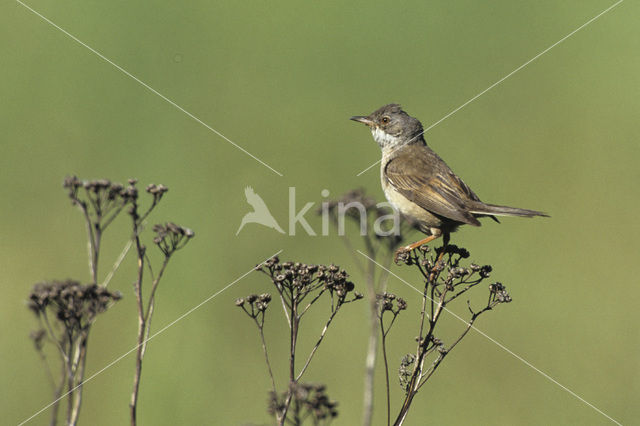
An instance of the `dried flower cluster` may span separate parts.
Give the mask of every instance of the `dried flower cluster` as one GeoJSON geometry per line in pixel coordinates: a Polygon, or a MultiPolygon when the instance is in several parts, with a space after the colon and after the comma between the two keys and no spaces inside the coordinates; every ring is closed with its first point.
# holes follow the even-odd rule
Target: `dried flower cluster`
{"type": "MultiPolygon", "coordinates": [[[[28,300],[28,307],[35,313],[40,325],[40,329],[31,333],[35,348],[43,362],[53,389],[54,395],[58,400],[66,386],[69,392],[66,422],[70,425],[76,425],[82,400],[82,386],[87,349],[87,342],[91,326],[98,315],[104,312],[122,297],[119,292],[112,292],[101,286],[94,284],[83,285],[73,280],[42,282],[34,285],[28,300]],[[48,364],[43,348],[46,341],[53,343],[57,349],[62,362],[59,379],[56,379],[48,364]]],[[[53,403],[51,424],[56,424],[59,404],[53,403]]]]}
{"type": "Polygon", "coordinates": [[[104,179],[83,181],[74,176],[69,176],[64,179],[63,185],[73,205],[79,208],[83,214],[87,231],[90,254],[90,271],[93,285],[98,283],[98,263],[103,233],[127,205],[135,205],[138,196],[138,192],[135,186],[135,180],[130,180],[127,186],[104,179]]]}
{"type": "Polygon", "coordinates": [[[68,401],[67,408],[66,424],[73,426],[77,423],[81,405],[88,338],[91,327],[97,315],[104,312],[121,297],[121,293],[109,291],[106,286],[120,264],[131,244],[127,246],[106,279],[99,286],[98,269],[102,238],[107,228],[125,208],[131,221],[132,237],[136,249],[138,272],[134,287],[138,312],[138,342],[132,399],[130,406],[132,424],[136,424],[136,408],[142,363],[154,308],[156,292],[170,257],[174,252],[184,247],[195,234],[189,229],[170,222],[154,226],[155,237],[153,241],[165,255],[162,265],[155,274],[140,235],[144,229],[146,219],[168,190],[167,186],[151,184],[145,190],[151,197],[150,203],[141,212],[137,180],[129,179],[126,185],[105,179],[81,180],[74,176],[69,176],[64,179],[63,185],[73,205],[81,211],[87,231],[91,282],[85,285],[73,280],[44,282],[35,285],[29,297],[29,308],[37,315],[41,328],[30,335],[42,360],[54,390],[54,401],[51,411],[51,425],[57,424],[59,407],[65,388],[68,401]],[[45,342],[52,342],[57,348],[62,362],[59,379],[55,378],[43,350],[45,342]],[[145,305],[142,289],[143,272],[147,268],[152,280],[145,305]]]}
{"type": "Polygon", "coordinates": [[[415,360],[415,354],[407,354],[402,357],[398,371],[398,376],[400,385],[405,392],[405,394],[408,390],[409,383],[413,372],[415,360]]]}
{"type": "MultiPolygon", "coordinates": [[[[423,277],[432,288],[436,297],[440,296],[445,290],[448,294],[445,304],[489,278],[492,271],[491,265],[479,265],[472,263],[465,267],[461,266],[461,261],[468,258],[470,254],[467,249],[452,244],[442,248],[437,248],[433,254],[428,246],[422,246],[410,252],[403,253],[398,257],[402,264],[415,266],[419,269],[423,277]]],[[[506,302],[511,301],[505,289],[500,283],[494,283],[502,287],[496,287],[496,291],[501,291],[502,301],[506,302]]]]}
{"type": "Polygon", "coordinates": [[[271,300],[271,295],[267,293],[260,294],[262,295],[251,294],[244,298],[239,298],[235,301],[236,306],[243,308],[247,314],[251,317],[256,317],[258,313],[266,311],[268,305],[271,300]]]}
{"type": "Polygon", "coordinates": [[[159,248],[164,255],[168,257],[172,255],[176,251],[180,249],[186,245],[190,239],[194,237],[194,233],[191,229],[177,225],[171,222],[164,224],[158,224],[154,225],[153,230],[156,234],[156,237],[152,240],[159,248]]]}
{"type": "Polygon", "coordinates": [[[84,285],[72,280],[37,283],[34,287],[29,297],[29,308],[37,315],[47,315],[47,311],[51,312],[57,321],[63,324],[67,333],[76,333],[90,325],[98,314],[105,312],[113,303],[121,299],[121,294],[117,292],[112,292],[105,288],[94,284],[84,285]]]}
{"type": "Polygon", "coordinates": [[[326,424],[337,415],[336,404],[326,396],[324,385],[302,384],[300,381],[321,344],[333,320],[343,305],[360,299],[364,296],[355,290],[355,286],[346,271],[335,265],[320,265],[295,262],[282,262],[275,256],[256,266],[256,270],[267,275],[275,287],[285,313],[290,339],[288,366],[289,376],[286,391],[278,392],[268,353],[266,340],[264,334],[264,323],[265,313],[271,301],[271,295],[266,293],[261,295],[252,294],[243,298],[236,299],[235,304],[242,309],[255,323],[259,331],[262,343],[262,349],[272,386],[270,395],[268,412],[274,416],[278,425],[290,424],[299,426],[307,418],[312,419],[314,424],[326,424]],[[298,372],[296,368],[297,350],[296,346],[302,318],[324,294],[329,295],[331,310],[315,345],[307,356],[302,368],[298,372]]]}
{"type": "MultiPolygon", "coordinates": [[[[129,179],[126,186],[120,183],[111,181],[107,179],[86,180],[82,180],[74,176],[67,176],[64,180],[63,185],[74,205],[78,205],[93,209],[91,212],[92,215],[104,217],[115,208],[121,207],[138,199],[137,179],[129,179]]],[[[153,203],[157,203],[168,190],[167,187],[161,184],[151,184],[146,187],[146,191],[153,196],[153,203]]]]}
{"type": "Polygon", "coordinates": [[[137,190],[130,181],[130,186],[125,186],[119,183],[112,182],[107,179],[103,179],[84,181],[79,179],[75,176],[69,176],[64,179],[63,185],[72,201],[76,204],[86,205],[90,203],[93,208],[96,215],[104,216],[114,208],[120,207],[133,199],[137,198],[137,190]],[[84,189],[84,197],[79,194],[80,189],[84,189]]]}
{"type": "Polygon", "coordinates": [[[491,305],[495,303],[508,303],[512,301],[512,298],[506,290],[506,288],[503,284],[499,282],[495,282],[489,286],[490,293],[490,297],[489,304],[491,305]]]}
{"type": "Polygon", "coordinates": [[[147,192],[152,195],[159,200],[167,191],[168,193],[168,188],[165,186],[161,184],[149,184],[146,188],[147,192]]]}
{"type": "Polygon", "coordinates": [[[377,295],[381,317],[386,311],[389,311],[395,315],[398,315],[401,310],[406,310],[407,306],[407,302],[403,299],[399,297],[392,293],[383,292],[385,293],[377,295]]]}
{"type": "Polygon", "coordinates": [[[324,291],[329,292],[334,303],[334,308],[344,303],[363,298],[362,294],[354,290],[355,286],[348,278],[347,272],[335,265],[323,265],[307,264],[296,262],[280,262],[279,258],[276,256],[257,266],[256,269],[268,275],[289,307],[296,305],[303,301],[306,296],[319,290],[319,292],[311,302],[312,304],[324,291]],[[353,291],[353,297],[348,301],[346,296],[353,291]]]}
{"type": "MultiPolygon", "coordinates": [[[[326,392],[326,386],[322,384],[302,383],[298,383],[294,385],[291,407],[291,417],[298,420],[298,424],[303,424],[308,418],[314,425],[325,424],[329,424],[331,420],[338,416],[337,407],[338,403],[330,399],[326,392]]],[[[272,416],[283,411],[288,392],[283,393],[279,396],[274,392],[270,392],[268,403],[268,411],[272,416]]]]}
{"type": "Polygon", "coordinates": [[[81,180],[74,176],[67,176],[63,184],[73,205],[78,206],[83,213],[89,227],[91,244],[99,244],[100,235],[118,215],[126,205],[133,203],[138,198],[138,191],[135,185],[135,180],[130,180],[127,186],[107,179],[89,180],[81,180]]]}

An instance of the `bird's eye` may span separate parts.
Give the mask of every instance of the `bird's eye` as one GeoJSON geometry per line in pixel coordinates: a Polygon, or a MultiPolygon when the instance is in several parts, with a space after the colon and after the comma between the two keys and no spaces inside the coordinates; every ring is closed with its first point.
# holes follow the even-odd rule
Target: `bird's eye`
{"type": "Polygon", "coordinates": [[[383,116],[381,121],[383,121],[381,122],[385,124],[389,123],[390,119],[388,116],[383,116]]]}

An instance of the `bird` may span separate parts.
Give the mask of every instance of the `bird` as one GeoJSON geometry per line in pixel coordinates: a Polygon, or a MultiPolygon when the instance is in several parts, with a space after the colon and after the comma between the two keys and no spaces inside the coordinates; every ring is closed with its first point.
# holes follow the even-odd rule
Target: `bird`
{"type": "Polygon", "coordinates": [[[449,242],[451,233],[462,225],[481,226],[479,218],[488,217],[498,222],[497,216],[533,217],[537,216],[548,217],[546,213],[539,211],[485,203],[451,169],[427,144],[423,136],[424,130],[420,121],[406,113],[399,104],[387,104],[367,116],[354,116],[349,119],[367,125],[382,152],[381,169],[381,184],[386,198],[401,214],[411,219],[427,237],[396,250],[396,262],[400,253],[409,252],[442,236],[444,248],[449,242]]]}
{"type": "Polygon", "coordinates": [[[276,230],[281,233],[285,233],[270,212],[262,198],[254,191],[252,187],[249,186],[245,188],[245,196],[248,203],[253,207],[254,211],[248,213],[242,218],[240,226],[235,235],[237,235],[247,223],[257,223],[276,230]]]}

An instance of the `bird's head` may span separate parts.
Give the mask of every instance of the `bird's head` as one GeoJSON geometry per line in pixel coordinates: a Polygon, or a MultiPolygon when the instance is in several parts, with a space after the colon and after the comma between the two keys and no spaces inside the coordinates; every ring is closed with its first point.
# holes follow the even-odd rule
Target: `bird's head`
{"type": "Polygon", "coordinates": [[[397,147],[412,143],[425,143],[422,136],[423,128],[419,120],[409,115],[397,104],[389,104],[380,108],[367,116],[353,116],[350,119],[367,125],[370,129],[374,139],[383,149],[397,147]]]}

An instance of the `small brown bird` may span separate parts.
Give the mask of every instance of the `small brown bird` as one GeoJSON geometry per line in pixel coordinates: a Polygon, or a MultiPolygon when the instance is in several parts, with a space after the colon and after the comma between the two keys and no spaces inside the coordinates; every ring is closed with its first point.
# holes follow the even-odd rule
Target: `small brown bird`
{"type": "Polygon", "coordinates": [[[400,249],[396,253],[396,259],[399,253],[410,251],[441,236],[446,247],[451,233],[455,231],[460,225],[467,224],[480,227],[479,217],[490,217],[498,223],[496,216],[518,216],[522,217],[547,216],[544,212],[484,203],[447,165],[435,152],[428,147],[423,136],[423,127],[419,120],[410,116],[397,103],[384,106],[367,116],[355,116],[350,119],[366,124],[370,129],[374,139],[382,149],[381,176],[382,187],[388,201],[392,204],[404,215],[416,221],[420,229],[428,237],[400,249]]]}

